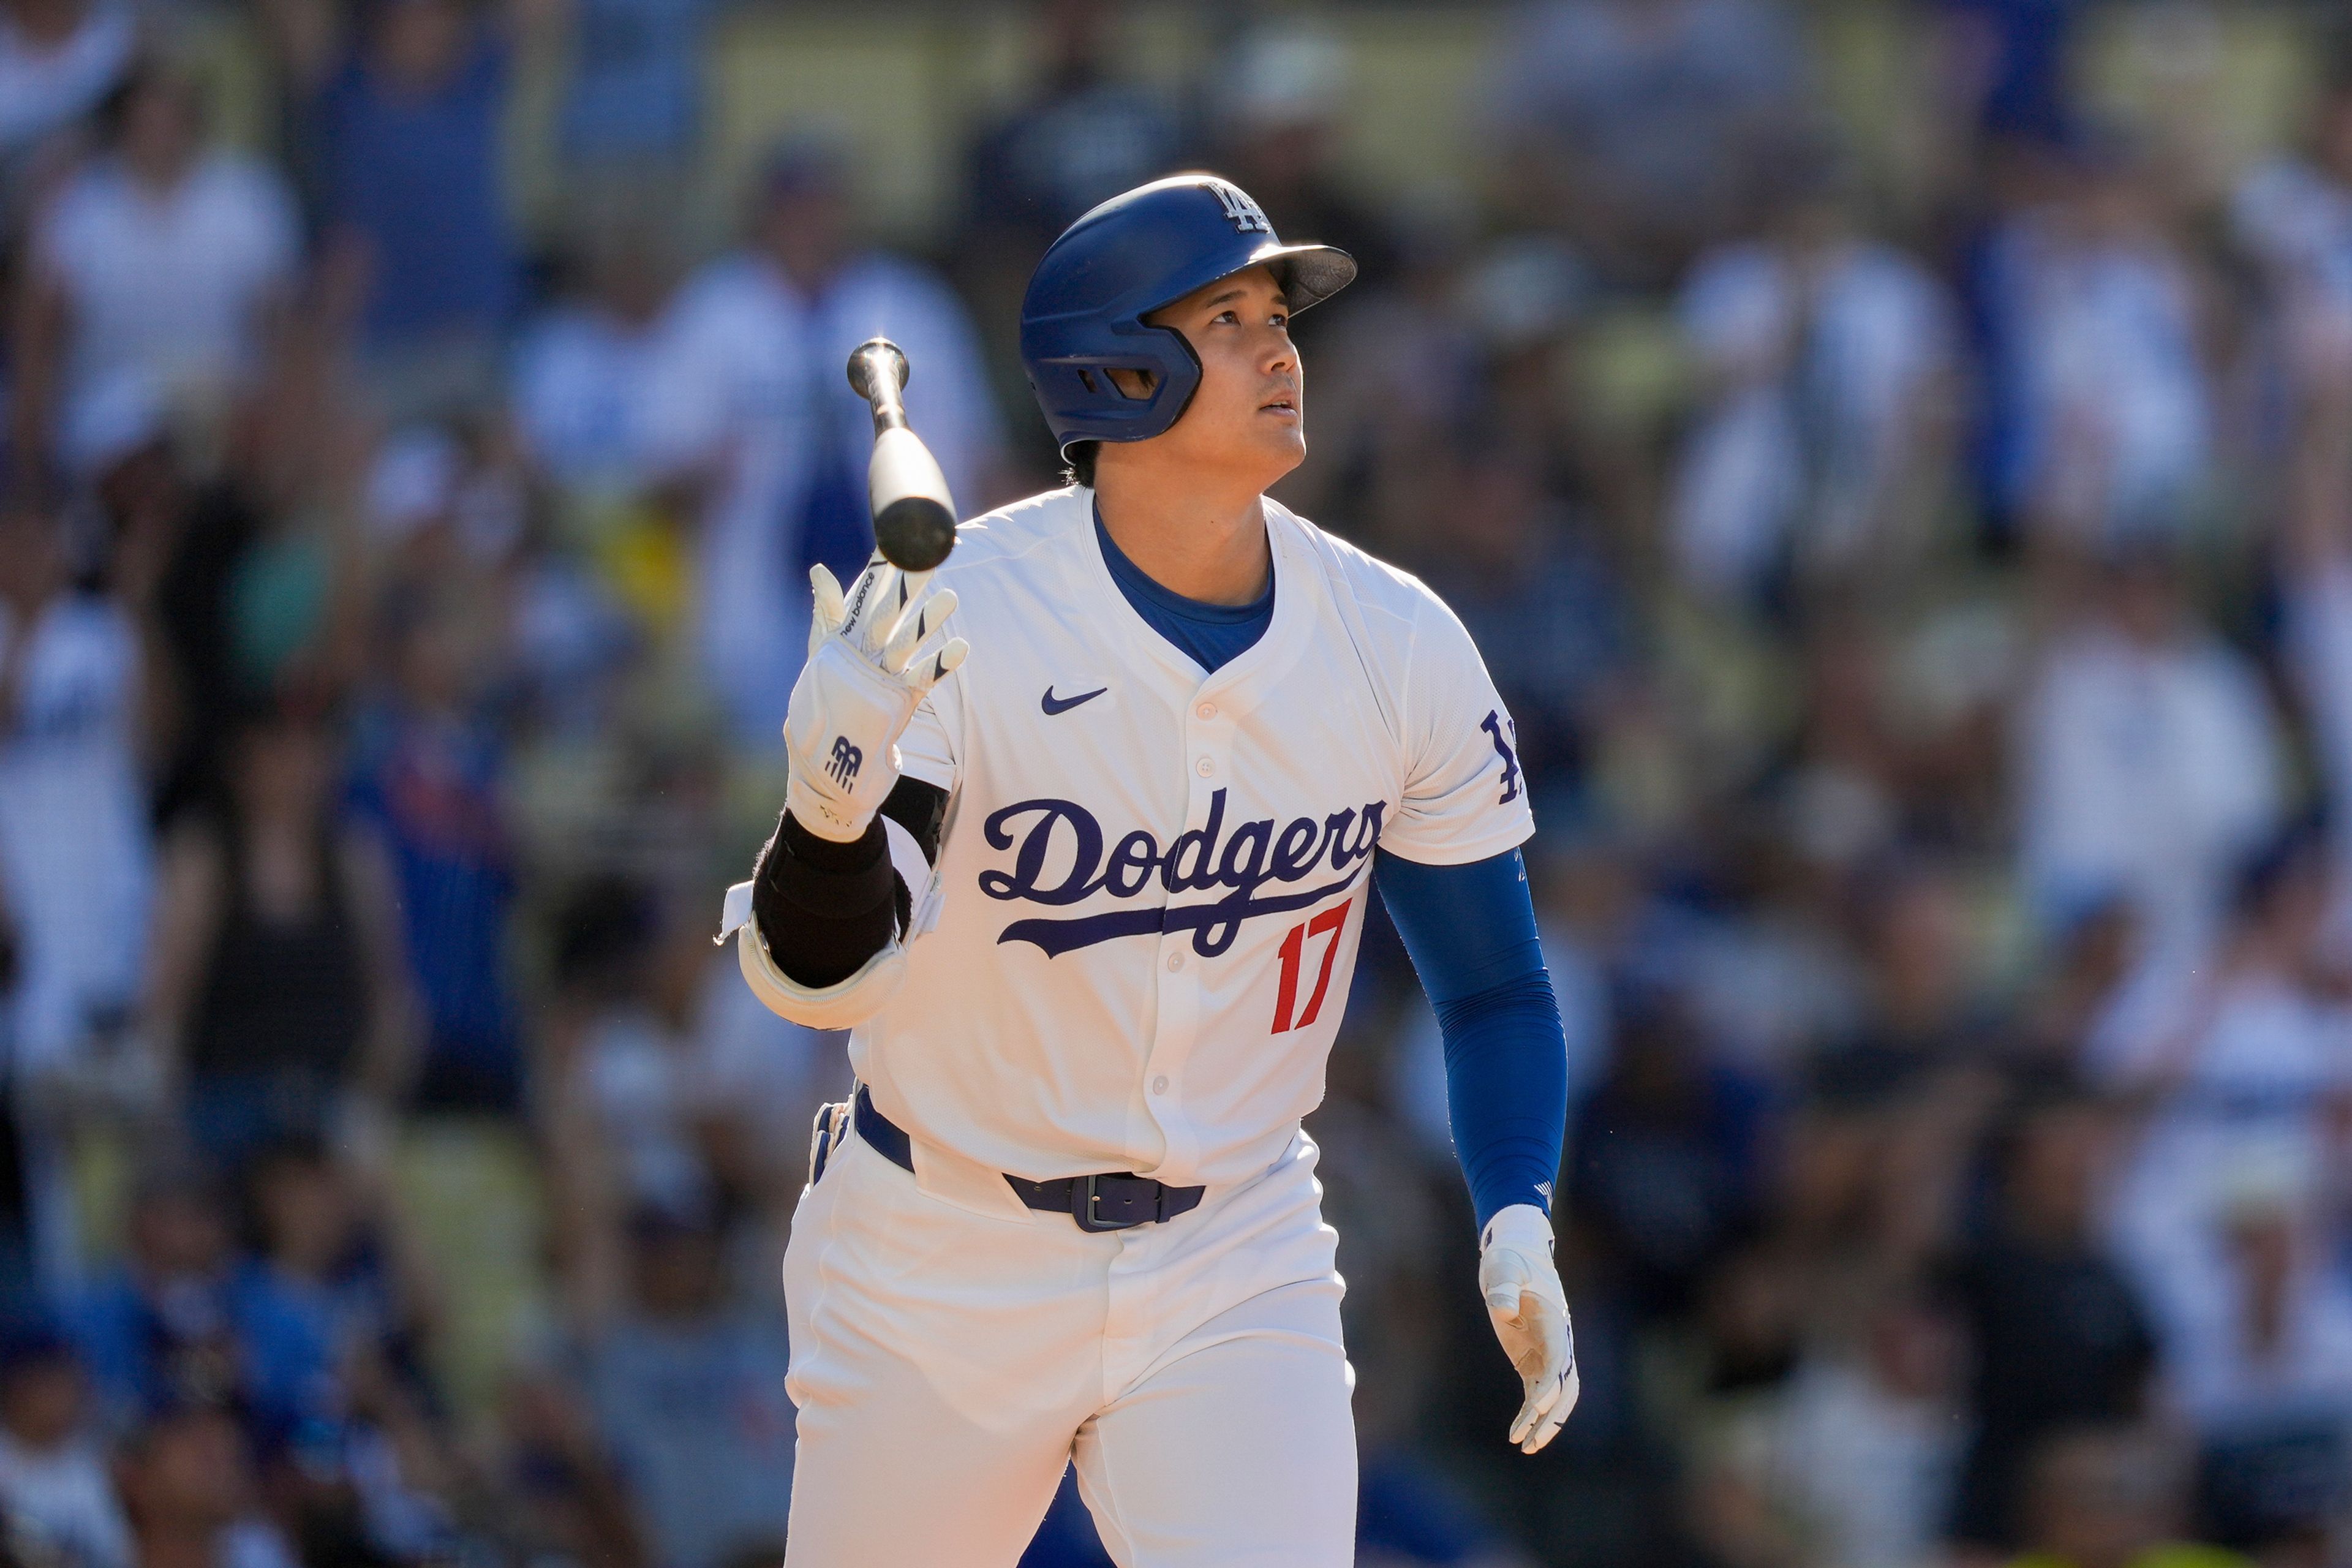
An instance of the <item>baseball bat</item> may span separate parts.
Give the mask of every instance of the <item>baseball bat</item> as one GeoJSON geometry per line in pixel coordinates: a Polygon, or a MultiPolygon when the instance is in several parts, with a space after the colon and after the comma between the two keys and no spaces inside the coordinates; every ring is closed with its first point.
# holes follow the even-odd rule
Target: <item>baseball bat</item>
{"type": "Polygon", "coordinates": [[[877,544],[887,560],[907,572],[928,572],[941,564],[955,545],[956,511],[943,472],[925,444],[908,426],[902,396],[908,375],[908,359],[894,342],[877,336],[853,351],[846,366],[850,384],[871,406],[876,440],[869,466],[869,499],[877,544]]]}

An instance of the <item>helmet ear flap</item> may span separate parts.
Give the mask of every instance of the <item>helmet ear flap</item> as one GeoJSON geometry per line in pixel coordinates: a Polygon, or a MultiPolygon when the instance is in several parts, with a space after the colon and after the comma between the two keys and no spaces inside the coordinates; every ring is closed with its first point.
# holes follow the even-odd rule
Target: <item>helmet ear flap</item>
{"type": "Polygon", "coordinates": [[[1158,435],[1175,425],[1186,411],[1201,383],[1202,372],[1197,353],[1181,331],[1172,327],[1149,326],[1148,330],[1160,352],[1154,355],[1156,381],[1150,405],[1153,425],[1150,434],[1158,435]],[[1172,343],[1172,350],[1162,345],[1172,343]]]}
{"type": "Polygon", "coordinates": [[[1033,389],[1066,417],[1075,414],[1087,421],[1092,438],[1113,442],[1143,440],[1162,433],[1181,418],[1199,385],[1202,374],[1199,360],[1181,332],[1167,327],[1146,326],[1121,335],[1112,353],[1073,355],[1043,361],[1032,372],[1033,389]],[[1130,372],[1149,379],[1149,391],[1139,397],[1120,387],[1114,372],[1130,372]]]}

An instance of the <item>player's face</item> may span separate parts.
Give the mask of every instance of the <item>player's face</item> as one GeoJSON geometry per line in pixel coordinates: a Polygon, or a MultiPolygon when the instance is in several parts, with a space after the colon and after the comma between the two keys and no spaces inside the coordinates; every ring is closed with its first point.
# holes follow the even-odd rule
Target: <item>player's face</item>
{"type": "Polygon", "coordinates": [[[1163,437],[1190,462],[1219,469],[1245,468],[1265,472],[1260,489],[1296,468],[1305,456],[1302,365],[1287,331],[1288,304],[1274,276],[1262,267],[1211,284],[1150,316],[1151,322],[1181,331],[1202,364],[1202,382],[1181,420],[1163,437]]]}

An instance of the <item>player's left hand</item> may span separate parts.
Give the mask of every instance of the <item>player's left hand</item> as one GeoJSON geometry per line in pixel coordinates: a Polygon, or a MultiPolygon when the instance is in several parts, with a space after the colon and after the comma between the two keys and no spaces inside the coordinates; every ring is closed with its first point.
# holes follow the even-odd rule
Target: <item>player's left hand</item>
{"type": "Polygon", "coordinates": [[[1528,1455],[1539,1451],[1556,1435],[1576,1404],[1580,1389],[1568,1307],[1552,1256],[1552,1232],[1549,1217],[1530,1204],[1505,1207],[1489,1221],[1483,1237],[1478,1281],[1499,1342],[1524,1382],[1525,1399],[1509,1429],[1509,1440],[1528,1455]]]}

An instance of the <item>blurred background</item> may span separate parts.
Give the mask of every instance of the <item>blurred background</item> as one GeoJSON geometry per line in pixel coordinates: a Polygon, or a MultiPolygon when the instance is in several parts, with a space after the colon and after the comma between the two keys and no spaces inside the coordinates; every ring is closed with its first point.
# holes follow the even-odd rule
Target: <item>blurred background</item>
{"type": "MultiPolygon", "coordinates": [[[[1574,1112],[1558,1210],[1585,1394],[1561,1440],[1531,1460],[1501,1441],[1518,1391],[1483,1321],[1433,1023],[1377,916],[1315,1131],[1349,1288],[1366,1563],[1724,1568],[2313,1568],[2352,1562],[2352,39],[2341,5],[2223,0],[1549,0],[1526,6],[866,0],[0,0],[0,1558],[32,1568],[755,1568],[779,1560],[792,1463],[778,1264],[815,1105],[846,1087],[841,1043],[764,1014],[710,934],[781,800],[777,728],[803,645],[807,564],[863,559],[866,413],[841,379],[847,347],[881,329],[910,352],[910,407],[970,512],[1054,482],[1056,461],[1012,353],[1020,287],[1050,237],[1096,199],[1176,168],[1213,166],[1253,192],[1283,234],[1352,248],[1364,280],[1301,322],[1313,455],[1281,499],[1433,584],[1474,629],[1515,714],[1541,827],[1528,855],[1571,1053],[1574,1112]]],[[[1066,1496],[1030,1564],[1104,1562],[1066,1496]]]]}

